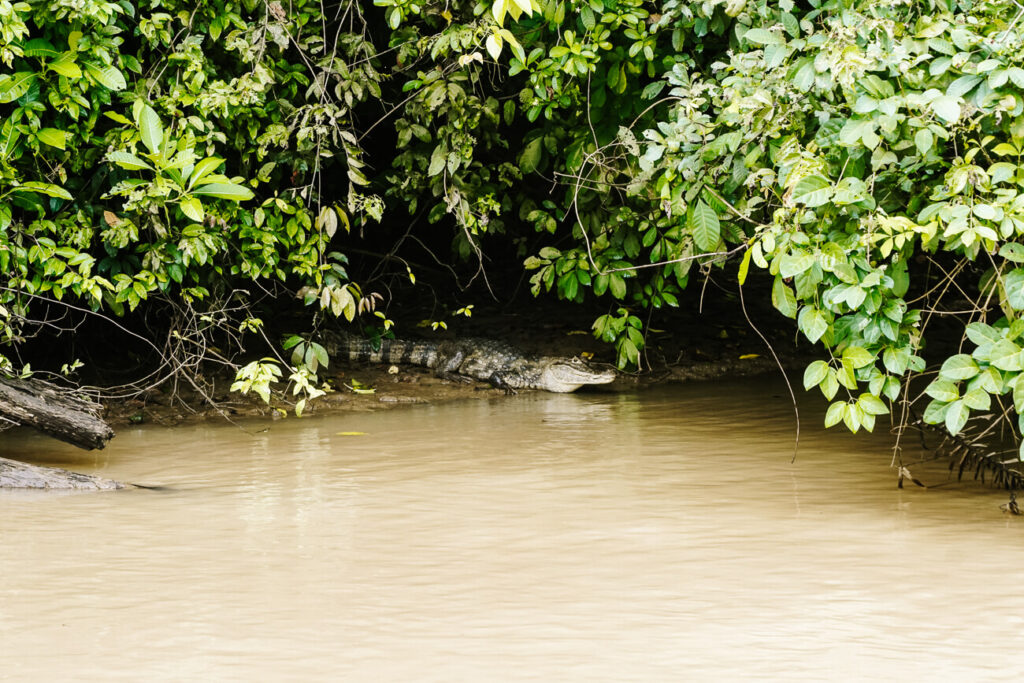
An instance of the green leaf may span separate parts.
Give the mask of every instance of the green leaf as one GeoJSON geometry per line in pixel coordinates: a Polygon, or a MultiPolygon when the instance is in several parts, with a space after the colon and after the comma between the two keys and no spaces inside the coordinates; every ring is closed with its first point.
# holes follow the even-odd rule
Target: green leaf
{"type": "Polygon", "coordinates": [[[43,143],[61,150],[65,150],[66,139],[66,135],[65,131],[53,128],[42,128],[36,132],[36,137],[43,143]]]}
{"type": "Polygon", "coordinates": [[[814,255],[806,252],[795,252],[797,253],[785,254],[779,257],[779,273],[782,277],[787,279],[795,277],[811,269],[814,265],[816,260],[814,255]]]}
{"type": "Polygon", "coordinates": [[[224,163],[224,160],[218,157],[207,157],[197,162],[188,181],[188,188],[192,187],[201,180],[212,173],[224,163]]]}
{"type": "Polygon", "coordinates": [[[822,360],[817,360],[808,365],[804,373],[803,382],[805,390],[809,390],[811,388],[819,385],[828,375],[828,364],[822,360]]]}
{"type": "Polygon", "coordinates": [[[956,384],[950,381],[941,379],[935,379],[925,388],[925,393],[936,400],[946,403],[956,400],[959,396],[959,391],[956,384]]]}
{"type": "Polygon", "coordinates": [[[319,365],[325,368],[329,367],[329,357],[325,348],[317,342],[311,342],[310,346],[319,365]]]}
{"type": "Polygon", "coordinates": [[[999,256],[1009,261],[1016,263],[1024,263],[1024,245],[1016,242],[1007,242],[1000,247],[999,256]]]}
{"type": "Polygon", "coordinates": [[[819,175],[813,175],[802,178],[793,189],[792,194],[792,198],[794,202],[801,203],[810,208],[814,208],[826,204],[830,199],[832,195],[832,185],[829,180],[819,175]]]}
{"type": "Polygon", "coordinates": [[[620,273],[610,273],[609,288],[613,296],[617,299],[623,299],[626,295],[627,287],[624,279],[620,273]]]}
{"type": "Polygon", "coordinates": [[[969,391],[964,395],[963,400],[965,405],[972,409],[982,411],[988,411],[991,407],[991,395],[983,389],[976,388],[969,391]]]}
{"type": "Polygon", "coordinates": [[[929,102],[929,107],[939,118],[948,123],[954,123],[958,121],[961,114],[961,110],[959,102],[960,98],[948,95],[939,97],[929,102]]]}
{"type": "Polygon", "coordinates": [[[720,238],[720,223],[717,213],[702,200],[698,200],[695,204],[691,205],[688,219],[689,227],[692,233],[696,246],[706,252],[713,251],[718,245],[720,238]]]}
{"type": "Polygon", "coordinates": [[[839,383],[834,372],[830,371],[824,380],[820,383],[819,387],[824,397],[828,400],[832,400],[838,391],[839,387],[839,383]]]}
{"type": "Polygon", "coordinates": [[[427,175],[431,177],[439,174],[445,169],[447,162],[447,149],[445,144],[439,144],[433,149],[427,172],[427,175]]]}
{"type": "Polygon", "coordinates": [[[761,28],[754,28],[749,30],[744,34],[743,39],[757,45],[781,45],[785,43],[785,39],[781,34],[761,28]]]}
{"type": "Polygon", "coordinates": [[[969,339],[977,345],[988,344],[995,343],[1003,338],[999,331],[987,324],[979,322],[974,322],[966,326],[966,334],[969,339]]]}
{"type": "Polygon", "coordinates": [[[497,61],[499,59],[502,49],[502,40],[497,35],[492,33],[487,38],[485,41],[485,46],[487,51],[493,59],[497,61]]]}
{"type": "Polygon", "coordinates": [[[107,160],[127,170],[137,170],[146,169],[153,170],[152,166],[143,160],[133,154],[123,151],[114,151],[107,154],[107,160]]]}
{"type": "Polygon", "coordinates": [[[783,12],[781,17],[783,26],[787,33],[793,38],[799,38],[801,32],[800,30],[799,23],[795,16],[789,12],[783,12]]]}
{"type": "Polygon", "coordinates": [[[23,54],[28,57],[56,58],[60,54],[49,41],[41,38],[36,38],[27,41],[24,45],[23,50],[23,54]]]}
{"type": "Polygon", "coordinates": [[[828,331],[828,324],[821,312],[811,306],[805,306],[800,312],[798,319],[798,327],[812,343],[816,342],[828,331]]]}
{"type": "Polygon", "coordinates": [[[37,77],[36,72],[18,72],[12,75],[4,75],[0,76],[0,103],[7,103],[18,99],[28,92],[37,77]]]}
{"type": "Polygon", "coordinates": [[[921,128],[915,135],[914,140],[918,151],[923,157],[932,148],[934,141],[934,137],[931,132],[931,131],[926,128],[921,128]]]}
{"type": "Polygon", "coordinates": [[[956,435],[961,431],[969,416],[969,409],[961,399],[950,404],[946,410],[945,415],[945,426],[951,435],[956,435]]]}
{"type": "Polygon", "coordinates": [[[979,373],[980,369],[973,358],[967,354],[958,354],[948,358],[943,364],[939,372],[939,377],[949,380],[956,381],[970,379],[979,373]]]}
{"type": "Polygon", "coordinates": [[[37,192],[52,197],[70,200],[74,199],[68,191],[61,187],[56,185],[35,181],[29,181],[11,189],[16,192],[37,192]]]}
{"type": "Polygon", "coordinates": [[[245,201],[254,197],[254,193],[249,188],[233,183],[211,183],[193,190],[193,194],[214,196],[215,197],[235,201],[245,201]]]}
{"type": "Polygon", "coordinates": [[[864,421],[864,413],[857,404],[849,404],[844,412],[843,420],[849,430],[854,433],[858,431],[864,421]]]}
{"type": "Polygon", "coordinates": [[[56,59],[48,63],[47,67],[51,70],[59,74],[68,78],[76,79],[82,77],[82,72],[76,63],[75,53],[71,52],[65,52],[56,59]]]}
{"type": "Polygon", "coordinates": [[[1021,362],[1021,349],[1015,343],[1002,339],[993,344],[988,354],[990,364],[998,369],[1006,371],[1019,371],[1024,369],[1021,362]]]}
{"type": "Polygon", "coordinates": [[[543,136],[538,136],[528,142],[523,148],[518,160],[518,164],[524,175],[532,173],[536,171],[542,158],[543,150],[543,136]]]}
{"type": "Polygon", "coordinates": [[[845,414],[847,410],[848,403],[838,401],[831,404],[827,410],[824,423],[826,428],[829,428],[844,420],[845,414]]]}
{"type": "Polygon", "coordinates": [[[945,418],[946,411],[950,404],[936,400],[932,400],[925,409],[922,418],[926,424],[939,424],[943,422],[945,418]]]}
{"type": "Polygon", "coordinates": [[[902,375],[906,370],[909,362],[910,352],[907,348],[887,347],[883,352],[883,363],[886,369],[895,375],[902,375]]]}
{"type": "Polygon", "coordinates": [[[121,72],[116,68],[112,66],[102,66],[86,62],[84,64],[86,71],[96,82],[110,90],[117,91],[124,90],[127,86],[126,80],[121,72]]]}
{"type": "Polygon", "coordinates": [[[202,222],[205,216],[203,207],[201,201],[195,197],[190,197],[181,201],[179,205],[185,215],[192,220],[198,223],[202,222]]]}
{"type": "Polygon", "coordinates": [[[151,154],[159,154],[164,135],[163,128],[159,117],[155,111],[148,105],[143,105],[139,114],[137,123],[143,142],[151,154]]]}
{"type": "Polygon", "coordinates": [[[843,351],[842,356],[844,363],[849,363],[852,368],[857,369],[872,364],[875,360],[875,356],[864,348],[857,346],[849,346],[843,351]]]}
{"type": "Polygon", "coordinates": [[[796,318],[798,307],[796,299],[792,289],[785,282],[781,276],[776,276],[773,284],[772,293],[772,303],[775,308],[788,318],[796,318]]]}
{"type": "Polygon", "coordinates": [[[1019,311],[1024,310],[1024,268],[1018,268],[1013,270],[1004,276],[1003,282],[1006,294],[1006,301],[1013,309],[1019,311]]]}
{"type": "Polygon", "coordinates": [[[857,404],[867,415],[879,415],[888,414],[889,410],[885,403],[881,399],[874,395],[869,393],[862,393],[857,400],[857,404]]]}

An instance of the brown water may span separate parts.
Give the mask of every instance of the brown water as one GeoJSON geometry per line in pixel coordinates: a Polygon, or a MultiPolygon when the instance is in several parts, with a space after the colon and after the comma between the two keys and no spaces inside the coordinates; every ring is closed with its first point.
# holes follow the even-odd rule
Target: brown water
{"type": "MultiPolygon", "coordinates": [[[[791,466],[792,422],[787,401],[775,385],[719,384],[619,395],[530,395],[246,425],[254,434],[226,424],[124,429],[104,452],[90,455],[26,433],[0,433],[0,453],[130,481],[166,485],[169,490],[60,495],[17,492],[0,493],[0,679],[23,680],[380,680],[386,681],[832,679],[1015,680],[1024,669],[1023,518],[1004,518],[997,508],[1006,495],[969,484],[897,491],[886,436],[850,436],[806,426],[821,419],[805,411],[801,455],[791,466]]],[[[936,481],[939,469],[914,471],[936,481]]]]}

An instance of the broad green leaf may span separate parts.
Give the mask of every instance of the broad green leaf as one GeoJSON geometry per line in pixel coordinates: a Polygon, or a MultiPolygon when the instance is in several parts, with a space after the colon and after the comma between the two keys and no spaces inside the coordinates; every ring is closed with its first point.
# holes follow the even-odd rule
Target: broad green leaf
{"type": "Polygon", "coordinates": [[[502,39],[493,33],[486,38],[485,45],[487,51],[494,60],[498,60],[502,50],[502,39]]]}
{"type": "Polygon", "coordinates": [[[803,382],[805,390],[809,390],[811,388],[819,385],[825,378],[828,374],[828,364],[822,360],[817,360],[808,365],[804,373],[803,382]]]}
{"type": "Polygon", "coordinates": [[[1003,338],[999,331],[987,324],[979,322],[970,323],[966,328],[966,336],[977,345],[995,343],[1003,338]]]}
{"type": "Polygon", "coordinates": [[[801,179],[796,185],[792,192],[792,197],[793,201],[803,204],[810,208],[814,208],[825,204],[830,200],[833,191],[831,183],[825,178],[819,175],[812,175],[801,179]]]}
{"type": "Polygon", "coordinates": [[[929,102],[929,107],[939,118],[948,123],[954,123],[958,121],[961,114],[961,110],[958,97],[945,95],[939,97],[929,102]]]}
{"type": "Polygon", "coordinates": [[[11,75],[4,75],[0,76],[0,103],[7,103],[18,99],[28,92],[37,77],[36,72],[18,72],[11,75]]]}
{"type": "Polygon", "coordinates": [[[963,403],[973,410],[988,411],[991,407],[991,397],[989,393],[980,388],[976,388],[969,391],[963,396],[963,403]]]}
{"type": "Polygon", "coordinates": [[[198,223],[203,221],[205,214],[201,201],[195,197],[190,197],[181,201],[179,205],[185,215],[192,220],[198,223]]]}
{"type": "Polygon", "coordinates": [[[857,404],[863,412],[869,415],[879,415],[888,414],[889,410],[885,403],[879,398],[869,393],[862,393],[857,400],[857,404]]]}
{"type": "Polygon", "coordinates": [[[691,206],[688,218],[689,227],[692,233],[696,246],[706,252],[713,251],[718,245],[720,238],[720,223],[717,213],[702,200],[698,200],[695,204],[691,206]]]}
{"type": "Polygon", "coordinates": [[[832,400],[838,391],[839,387],[839,383],[834,372],[830,371],[823,381],[818,385],[824,397],[828,400],[832,400]]]}
{"type": "Polygon", "coordinates": [[[118,113],[117,112],[104,112],[104,116],[105,116],[117,122],[122,124],[131,125],[131,121],[126,117],[118,113]]]}
{"type": "Polygon", "coordinates": [[[1004,276],[1003,282],[1006,294],[1006,301],[1013,309],[1019,311],[1024,310],[1024,268],[1018,268],[1013,270],[1004,276]]]}
{"type": "Polygon", "coordinates": [[[782,276],[776,276],[773,284],[772,293],[772,303],[775,308],[788,318],[795,318],[798,310],[796,299],[792,289],[785,282],[782,276]]]}
{"type": "Polygon", "coordinates": [[[1002,339],[992,345],[988,355],[990,364],[1001,370],[1008,371],[1019,371],[1024,369],[1021,362],[1021,349],[1015,343],[1002,339]]]}
{"type": "Polygon", "coordinates": [[[754,28],[747,31],[742,38],[747,41],[759,45],[781,45],[785,43],[785,39],[780,33],[774,32],[761,28],[754,28]]]}
{"type": "Polygon", "coordinates": [[[970,379],[979,373],[980,369],[973,358],[967,354],[958,354],[948,358],[943,364],[939,372],[939,376],[944,379],[955,381],[970,379]]]}
{"type": "Polygon", "coordinates": [[[959,391],[956,384],[950,381],[941,379],[936,379],[929,384],[925,391],[926,394],[936,400],[946,403],[951,402],[959,398],[959,391]]]}
{"type": "Polygon", "coordinates": [[[779,257],[779,273],[782,277],[787,279],[795,277],[808,270],[814,266],[816,259],[814,255],[806,252],[797,252],[795,253],[785,254],[779,257]]]}
{"type": "Polygon", "coordinates": [[[65,131],[53,128],[42,128],[36,132],[36,137],[43,143],[61,150],[65,150],[66,139],[66,135],[65,131]]]}
{"type": "Polygon", "coordinates": [[[543,154],[543,137],[539,136],[527,142],[520,154],[518,161],[519,166],[524,175],[532,173],[537,170],[543,154]]]}
{"type": "Polygon", "coordinates": [[[65,52],[56,59],[47,64],[48,68],[57,73],[68,78],[76,79],[82,77],[82,72],[76,63],[76,58],[74,52],[65,52]]]}
{"type": "Polygon", "coordinates": [[[110,90],[117,91],[124,90],[127,86],[126,80],[121,72],[115,67],[98,65],[88,62],[84,64],[86,71],[96,82],[110,90]]]}
{"type": "Polygon", "coordinates": [[[133,154],[123,151],[116,151],[108,153],[107,160],[127,170],[136,170],[147,169],[152,170],[152,166],[143,160],[133,154]]]}
{"type": "Polygon", "coordinates": [[[1014,263],[1024,263],[1024,245],[1017,242],[1007,242],[1000,247],[999,256],[1014,263]]]}
{"type": "Polygon", "coordinates": [[[843,351],[842,356],[843,361],[850,364],[855,370],[875,362],[875,356],[864,348],[857,346],[849,346],[843,351]]]}
{"type": "Polygon", "coordinates": [[[233,183],[211,183],[193,190],[193,194],[214,196],[215,197],[235,201],[244,201],[254,197],[254,193],[249,188],[233,183]]]}
{"type": "Polygon", "coordinates": [[[431,177],[439,174],[445,169],[447,161],[447,149],[446,145],[442,143],[435,146],[432,152],[427,172],[427,175],[431,177]]]}
{"type": "Polygon", "coordinates": [[[886,370],[895,375],[902,375],[906,370],[909,363],[910,352],[907,348],[887,347],[883,352],[882,360],[886,370]]]}
{"type": "Polygon", "coordinates": [[[865,421],[865,416],[863,411],[858,404],[848,404],[844,412],[843,420],[848,429],[853,433],[857,432],[865,421]]]}
{"type": "Polygon", "coordinates": [[[950,404],[946,410],[945,415],[945,425],[948,431],[952,435],[956,435],[962,430],[969,416],[969,409],[961,399],[950,404]]]}
{"type": "Polygon", "coordinates": [[[188,187],[190,189],[198,182],[213,172],[223,164],[224,160],[218,157],[207,157],[197,162],[189,178],[188,187]]]}
{"type": "Polygon", "coordinates": [[[143,105],[138,118],[138,126],[143,143],[152,154],[159,154],[164,135],[163,127],[157,113],[148,105],[143,105]]]}
{"type": "Polygon", "coordinates": [[[828,331],[828,324],[821,312],[811,306],[805,306],[800,312],[798,319],[798,327],[812,343],[816,342],[828,331]]]}
{"type": "Polygon", "coordinates": [[[329,367],[329,357],[325,348],[317,342],[311,342],[310,347],[319,365],[325,368],[329,367]]]}
{"type": "Polygon", "coordinates": [[[950,403],[943,402],[938,400],[932,400],[925,409],[922,418],[926,424],[939,424],[943,422],[945,418],[946,411],[950,403]]]}
{"type": "Polygon", "coordinates": [[[11,189],[16,192],[37,192],[52,197],[70,200],[74,199],[68,191],[61,187],[56,185],[35,181],[29,181],[11,189]]]}
{"type": "Polygon", "coordinates": [[[930,131],[926,128],[921,128],[915,135],[914,140],[918,151],[922,156],[926,155],[933,145],[934,141],[934,137],[930,131]]]}
{"type": "Polygon", "coordinates": [[[848,405],[846,402],[837,401],[831,404],[827,410],[824,423],[826,428],[829,428],[844,420],[848,405]]]}
{"type": "Polygon", "coordinates": [[[946,95],[954,98],[963,96],[968,93],[985,78],[975,74],[969,74],[960,77],[953,81],[948,87],[946,91],[946,95]]]}

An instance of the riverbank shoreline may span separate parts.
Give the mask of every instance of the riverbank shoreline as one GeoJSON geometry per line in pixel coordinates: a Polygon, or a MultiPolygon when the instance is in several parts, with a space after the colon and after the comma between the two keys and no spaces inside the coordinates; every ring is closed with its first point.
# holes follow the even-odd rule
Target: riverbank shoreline
{"type": "MultiPolygon", "coordinates": [[[[591,392],[635,391],[666,384],[748,377],[780,372],[780,362],[790,376],[807,362],[805,355],[792,343],[779,343],[782,327],[788,322],[775,312],[761,312],[759,330],[753,329],[744,319],[735,320],[735,309],[732,316],[679,311],[670,318],[671,324],[649,330],[643,357],[643,371],[621,372],[613,384],[584,388],[591,392]],[[770,350],[757,331],[774,340],[770,350]]],[[[334,357],[321,375],[332,391],[306,404],[303,415],[384,410],[400,405],[429,404],[457,400],[489,399],[505,393],[482,382],[461,383],[438,378],[430,369],[407,365],[361,364],[334,357]]],[[[573,307],[563,307],[542,314],[489,312],[462,319],[439,332],[413,324],[400,324],[401,338],[441,339],[463,337],[490,337],[511,343],[529,354],[572,357],[580,356],[601,367],[614,367],[615,351],[612,345],[593,338],[590,328],[593,318],[573,307]]],[[[233,376],[207,376],[202,391],[192,387],[157,387],[131,399],[107,402],[105,417],[114,427],[140,423],[172,426],[197,420],[263,417],[271,419],[293,417],[297,397],[277,393],[268,405],[255,396],[229,391],[233,376]]]]}

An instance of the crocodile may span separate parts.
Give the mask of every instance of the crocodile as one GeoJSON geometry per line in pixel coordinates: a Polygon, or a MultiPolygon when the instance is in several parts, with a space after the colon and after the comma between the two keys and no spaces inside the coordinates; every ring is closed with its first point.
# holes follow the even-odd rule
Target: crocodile
{"type": "Polygon", "coordinates": [[[477,380],[488,382],[493,386],[513,394],[522,389],[534,389],[560,393],[572,392],[585,385],[608,384],[616,379],[615,369],[597,369],[581,358],[530,355],[505,342],[484,338],[466,338],[436,342],[383,339],[377,348],[368,340],[327,336],[325,347],[330,355],[346,357],[355,361],[411,364],[430,368],[442,379],[466,382],[477,380]]]}

